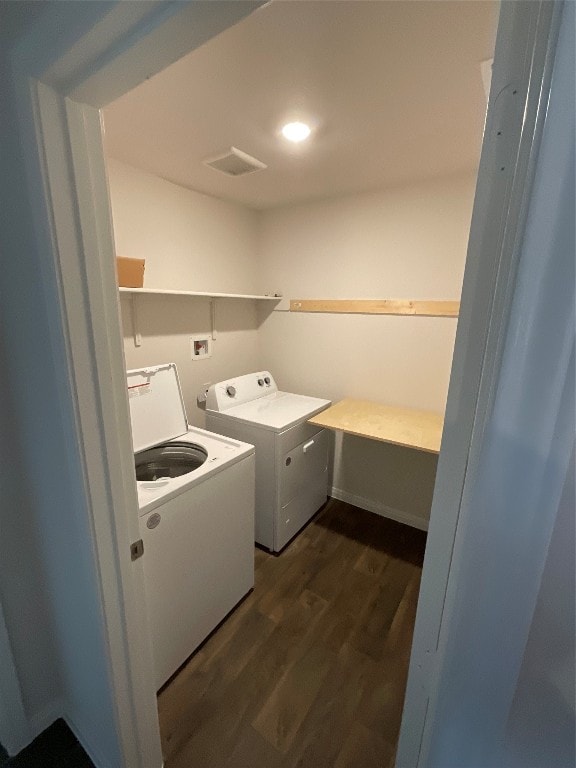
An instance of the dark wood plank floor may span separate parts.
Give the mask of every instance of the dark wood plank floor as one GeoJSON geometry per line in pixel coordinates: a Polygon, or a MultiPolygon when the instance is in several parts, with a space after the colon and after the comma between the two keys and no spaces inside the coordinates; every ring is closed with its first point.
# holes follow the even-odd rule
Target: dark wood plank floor
{"type": "Polygon", "coordinates": [[[277,557],[256,549],[256,588],[159,694],[158,703],[166,768],[392,768],[401,715],[425,541],[425,534],[332,499],[309,526],[277,557]]]}

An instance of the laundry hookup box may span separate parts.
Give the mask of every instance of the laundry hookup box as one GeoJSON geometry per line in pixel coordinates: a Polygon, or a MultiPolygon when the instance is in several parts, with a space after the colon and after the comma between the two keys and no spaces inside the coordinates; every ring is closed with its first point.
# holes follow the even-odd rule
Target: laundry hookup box
{"type": "Polygon", "coordinates": [[[121,257],[116,257],[116,263],[118,282],[119,287],[142,288],[143,286],[145,265],[145,259],[121,257]]]}

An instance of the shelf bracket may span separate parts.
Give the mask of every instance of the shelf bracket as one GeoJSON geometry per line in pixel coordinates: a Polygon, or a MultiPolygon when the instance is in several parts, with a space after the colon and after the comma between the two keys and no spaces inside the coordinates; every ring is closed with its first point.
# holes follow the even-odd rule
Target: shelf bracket
{"type": "Polygon", "coordinates": [[[217,336],[216,327],[216,299],[212,298],[210,301],[210,314],[211,332],[211,336],[212,340],[216,340],[216,334],[217,336]]]}
{"type": "Polygon", "coordinates": [[[136,294],[131,294],[130,297],[131,314],[131,318],[134,342],[134,346],[138,347],[142,346],[142,336],[139,330],[138,302],[138,298],[136,294]]]}

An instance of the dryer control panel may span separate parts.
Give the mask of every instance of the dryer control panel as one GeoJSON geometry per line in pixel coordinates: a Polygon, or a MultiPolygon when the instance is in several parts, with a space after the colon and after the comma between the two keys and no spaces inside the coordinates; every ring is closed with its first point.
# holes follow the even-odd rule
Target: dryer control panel
{"type": "Polygon", "coordinates": [[[270,372],[266,371],[260,371],[220,382],[211,386],[208,390],[206,397],[206,406],[207,410],[222,412],[234,407],[272,394],[279,390],[270,372]]]}

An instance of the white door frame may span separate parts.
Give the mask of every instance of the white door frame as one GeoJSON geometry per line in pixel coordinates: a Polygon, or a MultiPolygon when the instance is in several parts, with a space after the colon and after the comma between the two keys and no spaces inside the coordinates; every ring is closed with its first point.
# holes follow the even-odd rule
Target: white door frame
{"type": "MultiPolygon", "coordinates": [[[[14,77],[38,247],[49,255],[45,284],[55,339],[64,340],[68,364],[61,397],[73,399],[78,417],[74,445],[87,467],[88,508],[99,512],[91,520],[120,737],[126,766],[158,768],[161,759],[149,647],[142,629],[145,619],[140,562],[130,563],[129,544],[137,535],[137,508],[113,257],[114,253],[98,109],[252,11],[259,2],[221,1],[210,3],[112,3],[105,11],[96,3],[56,3],[49,12],[56,21],[52,28],[44,16],[13,54],[14,77]],[[70,18],[74,16],[76,43],[69,45],[70,18]]],[[[497,376],[499,343],[508,313],[515,268],[516,242],[525,208],[524,184],[530,178],[553,47],[553,24],[536,23],[546,15],[547,2],[505,3],[500,23],[500,53],[497,59],[477,193],[438,479],[431,525],[429,551],[442,557],[435,573],[428,554],[403,732],[404,749],[416,743],[405,734],[423,727],[424,716],[409,698],[424,684],[413,668],[421,653],[428,657],[437,639],[463,482],[473,463],[468,461],[470,444],[478,444],[489,408],[491,385],[497,376]],[[500,143],[492,133],[500,117],[513,131],[500,143]],[[498,227],[487,217],[496,208],[498,227]],[[495,163],[503,163],[506,171],[496,174],[495,163]],[[441,517],[437,512],[441,498],[445,501],[441,517]]],[[[429,674],[424,687],[429,697],[435,682],[429,674]]],[[[416,765],[416,761],[405,761],[401,768],[416,765]]]]}
{"type": "Polygon", "coordinates": [[[562,7],[562,3],[534,2],[502,2],[487,115],[473,213],[442,442],[434,493],[397,758],[397,768],[415,768],[426,765],[445,646],[442,641],[448,632],[453,610],[448,593],[448,581],[459,578],[452,568],[452,557],[465,489],[475,484],[480,455],[500,373],[503,350],[535,168],[546,112],[562,7]]]}

